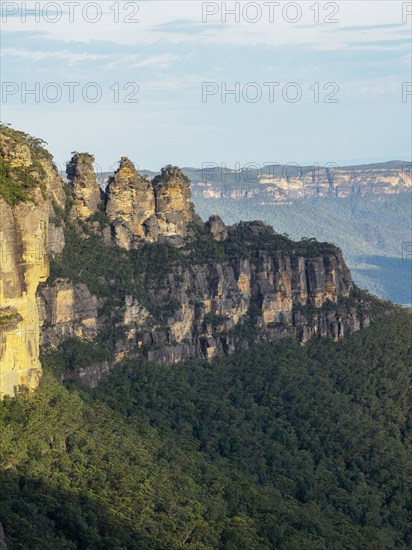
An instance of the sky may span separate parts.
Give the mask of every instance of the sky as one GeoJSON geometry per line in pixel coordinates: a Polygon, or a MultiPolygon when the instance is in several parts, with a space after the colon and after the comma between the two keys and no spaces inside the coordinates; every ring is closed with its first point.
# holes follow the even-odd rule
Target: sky
{"type": "Polygon", "coordinates": [[[1,120],[44,140],[62,170],[73,150],[95,154],[97,170],[113,170],[121,156],[128,156],[141,169],[158,170],[166,164],[196,167],[209,163],[234,167],[280,163],[315,164],[334,163],[338,165],[394,160],[411,160],[411,110],[412,102],[411,47],[412,2],[385,1],[295,2],[219,2],[156,0],[129,2],[103,1],[29,2],[2,1],[1,120]]]}

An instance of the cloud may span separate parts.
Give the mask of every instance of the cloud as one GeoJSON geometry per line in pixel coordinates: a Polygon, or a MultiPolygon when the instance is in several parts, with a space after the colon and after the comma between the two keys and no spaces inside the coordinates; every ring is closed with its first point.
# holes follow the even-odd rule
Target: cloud
{"type": "Polygon", "coordinates": [[[211,24],[199,23],[198,21],[186,19],[177,19],[169,22],[154,26],[152,28],[153,32],[174,33],[191,34],[195,35],[204,34],[210,34],[210,32],[218,29],[220,33],[229,27],[225,27],[221,24],[211,24]]]}
{"type": "Polygon", "coordinates": [[[383,83],[375,85],[364,86],[360,88],[360,93],[365,94],[381,95],[389,93],[398,92],[399,90],[399,82],[393,82],[391,83],[383,83]]]}
{"type": "Polygon", "coordinates": [[[384,30],[395,29],[399,28],[399,29],[403,27],[403,25],[399,23],[392,23],[390,24],[367,25],[337,27],[337,32],[356,32],[365,31],[384,30]]]}
{"type": "Polygon", "coordinates": [[[153,67],[159,69],[165,69],[171,65],[175,61],[179,59],[177,55],[167,54],[157,55],[145,58],[144,56],[136,54],[131,54],[127,55],[118,56],[118,59],[106,65],[106,69],[114,69],[127,67],[130,68],[142,68],[153,67]]]}
{"type": "Polygon", "coordinates": [[[391,40],[380,40],[370,41],[372,40],[348,42],[344,44],[346,47],[352,49],[364,49],[387,50],[393,50],[410,49],[410,39],[399,39],[391,40]]]}
{"type": "Polygon", "coordinates": [[[60,51],[49,51],[31,50],[16,48],[6,48],[1,51],[1,57],[14,57],[21,58],[36,62],[51,59],[58,59],[67,61],[70,64],[86,61],[94,61],[103,60],[109,58],[109,55],[99,54],[79,53],[75,53],[68,50],[60,51]]]}
{"type": "Polygon", "coordinates": [[[111,70],[116,69],[154,68],[159,69],[165,69],[170,66],[173,62],[179,59],[178,55],[173,55],[169,53],[165,53],[157,55],[147,56],[140,54],[121,53],[103,54],[84,52],[77,52],[66,50],[68,49],[58,51],[54,50],[47,51],[41,50],[30,50],[22,48],[6,48],[2,50],[0,55],[5,58],[19,58],[34,62],[50,62],[51,60],[64,61],[71,65],[87,62],[101,62],[104,68],[111,70]]]}

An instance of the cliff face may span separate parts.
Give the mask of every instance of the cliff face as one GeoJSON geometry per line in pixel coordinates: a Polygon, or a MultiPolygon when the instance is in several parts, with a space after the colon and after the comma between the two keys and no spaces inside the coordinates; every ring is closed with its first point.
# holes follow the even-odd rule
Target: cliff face
{"type": "Polygon", "coordinates": [[[75,153],[71,160],[67,165],[66,171],[69,184],[72,192],[73,200],[73,217],[82,220],[86,220],[97,212],[100,199],[100,192],[95,172],[93,167],[94,157],[86,153],[75,153]]]}
{"type": "Polygon", "coordinates": [[[16,388],[21,385],[33,388],[37,386],[41,371],[39,359],[39,344],[40,328],[38,311],[36,305],[36,291],[39,283],[46,281],[49,273],[49,256],[59,252],[64,245],[64,237],[61,229],[52,222],[56,219],[52,204],[64,206],[65,197],[61,180],[49,158],[26,144],[22,137],[20,143],[11,135],[1,133],[0,153],[6,191],[0,198],[0,237],[1,251],[0,272],[0,398],[4,395],[13,395],[16,388]],[[29,198],[24,202],[16,202],[17,196],[23,193],[29,198]],[[21,187],[22,181],[26,186],[21,187]]]}
{"type": "Polygon", "coordinates": [[[119,168],[109,180],[106,192],[106,213],[111,224],[114,241],[116,245],[126,249],[132,248],[135,242],[145,240],[152,242],[157,240],[159,233],[159,226],[156,216],[154,191],[150,181],[138,174],[132,162],[124,156],[120,162],[119,168]]]}
{"type": "Polygon", "coordinates": [[[154,361],[171,363],[191,357],[209,358],[260,342],[291,337],[303,343],[313,336],[329,336],[335,339],[369,324],[369,312],[353,294],[352,279],[338,248],[311,240],[296,244],[259,222],[244,223],[229,228],[215,215],[205,225],[195,213],[190,198],[190,182],[177,167],[168,166],[152,181],[138,175],[132,163],[123,157],[104,194],[100,191],[93,169],[91,155],[76,153],[66,168],[70,182],[65,190],[48,154],[37,143],[5,130],[1,151],[8,179],[0,200],[1,218],[0,395],[13,394],[19,384],[35,388],[40,378],[39,345],[46,351],[59,349],[67,343],[82,341],[90,356],[85,353],[70,367],[89,384],[94,384],[124,358],[139,355],[154,361]],[[53,258],[53,270],[49,279],[49,258],[53,258]],[[66,191],[72,198],[66,202],[66,191]]]}
{"type": "Polygon", "coordinates": [[[349,296],[352,286],[350,275],[339,253],[312,258],[296,257],[283,253],[271,254],[261,253],[257,259],[235,259],[218,263],[214,261],[185,268],[180,268],[168,275],[164,285],[149,290],[149,299],[152,305],[160,309],[172,301],[176,303],[175,310],[168,315],[160,325],[140,302],[129,295],[124,303],[124,323],[127,328],[127,339],[118,344],[128,350],[140,349],[149,360],[175,362],[191,356],[209,358],[219,354],[232,352],[239,343],[246,345],[247,338],[242,341],[242,336],[236,329],[253,326],[256,330],[253,340],[262,341],[292,337],[304,342],[314,335],[330,336],[336,339],[368,322],[366,318],[360,318],[354,309],[343,307],[339,312],[336,304],[333,311],[322,310],[322,306],[329,301],[337,303],[340,298],[349,296]],[[305,306],[311,306],[313,311],[305,310],[305,306]]]}
{"type": "Polygon", "coordinates": [[[78,337],[84,339],[94,339],[97,335],[98,301],[96,297],[92,296],[86,285],[82,284],[74,285],[70,280],[58,279],[53,285],[40,288],[37,294],[37,303],[41,328],[40,335],[40,343],[55,346],[59,345],[69,337],[78,337]]]}
{"type": "MultiPolygon", "coordinates": [[[[75,335],[92,338],[111,323],[124,329],[113,341],[113,356],[111,361],[92,362],[89,366],[80,368],[78,373],[87,383],[94,385],[113,368],[114,364],[129,356],[140,355],[152,361],[172,363],[193,357],[209,359],[217,355],[231,353],[240,346],[246,348],[253,343],[291,337],[303,343],[313,336],[328,336],[336,340],[369,324],[370,320],[367,310],[360,310],[350,297],[353,287],[350,274],[338,249],[329,246],[325,251],[309,253],[251,249],[250,257],[232,257],[192,262],[183,260],[188,252],[184,248],[177,262],[167,265],[165,255],[165,265],[152,276],[143,275],[138,281],[145,293],[118,295],[115,316],[97,313],[109,309],[108,299],[94,297],[84,288],[76,290],[66,281],[60,280],[38,294],[43,325],[42,343],[45,347],[54,346],[75,335]]],[[[241,241],[249,247],[248,239],[270,241],[277,238],[273,230],[259,223],[241,224],[241,241]]],[[[226,228],[227,235],[223,243],[219,232],[217,242],[230,247],[239,241],[238,228],[226,228]]],[[[208,239],[208,228],[202,237],[208,239]]]]}

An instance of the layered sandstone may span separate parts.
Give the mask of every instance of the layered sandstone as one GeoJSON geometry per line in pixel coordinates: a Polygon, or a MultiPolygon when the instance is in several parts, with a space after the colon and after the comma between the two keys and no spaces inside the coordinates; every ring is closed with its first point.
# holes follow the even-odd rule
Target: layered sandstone
{"type": "Polygon", "coordinates": [[[39,289],[37,296],[37,303],[39,314],[40,330],[40,343],[56,346],[68,339],[74,337],[91,340],[97,336],[98,301],[96,297],[92,295],[85,284],[74,284],[70,281],[65,279],[58,279],[52,285],[39,289]]]}
{"type": "MultiPolygon", "coordinates": [[[[124,336],[117,338],[113,363],[93,364],[79,372],[85,382],[94,385],[113,368],[116,362],[130,356],[142,356],[152,361],[171,363],[193,357],[209,359],[217,355],[231,353],[240,346],[247,347],[254,342],[264,342],[285,338],[293,338],[303,343],[314,336],[328,336],[336,340],[369,324],[370,320],[367,311],[361,311],[348,301],[353,287],[351,276],[338,248],[325,252],[306,255],[280,251],[271,252],[262,250],[250,258],[235,258],[218,261],[213,260],[187,265],[177,265],[160,278],[145,284],[145,301],[137,295],[126,295],[120,310],[121,323],[125,329],[124,336]]],[[[49,311],[60,311],[59,315],[46,314],[47,328],[42,331],[42,343],[46,346],[54,346],[68,335],[82,334],[85,320],[93,319],[93,326],[98,327],[109,321],[95,316],[96,310],[86,307],[87,313],[78,314],[84,304],[96,304],[96,299],[89,295],[71,292],[68,309],[58,297],[67,287],[67,282],[59,281],[53,291],[42,292],[41,299],[50,301],[49,311]],[[73,298],[79,302],[73,305],[73,298]]],[[[275,235],[269,228],[251,223],[243,225],[259,236],[269,238],[275,235]]],[[[231,239],[236,228],[228,228],[227,239],[231,239]]]]}
{"type": "Polygon", "coordinates": [[[112,228],[112,233],[115,244],[126,249],[132,248],[134,244],[142,240],[152,242],[157,240],[159,233],[159,228],[155,212],[155,200],[153,188],[150,181],[137,173],[134,164],[126,157],[122,157],[119,168],[109,180],[106,192],[106,205],[105,210],[112,228]]]}
{"type": "Polygon", "coordinates": [[[190,200],[191,196],[190,181],[178,167],[166,166],[162,170],[160,175],[154,178],[153,183],[156,205],[156,214],[158,219],[160,232],[164,237],[172,237],[176,236],[183,237],[187,236],[188,223],[194,220],[194,207],[190,200]]]}
{"type": "Polygon", "coordinates": [[[73,217],[81,220],[85,220],[89,218],[98,211],[98,208],[101,197],[96,175],[93,167],[94,157],[87,153],[75,153],[70,161],[67,165],[66,170],[69,186],[72,192],[73,200],[73,217]]]}
{"type": "Polygon", "coordinates": [[[167,241],[179,246],[183,246],[183,239],[188,236],[190,221],[199,223],[199,219],[194,212],[194,205],[190,202],[191,196],[190,181],[179,168],[170,166],[163,168],[161,174],[154,178],[152,182],[147,178],[138,174],[132,162],[126,157],[122,157],[118,170],[108,180],[105,196],[105,212],[109,221],[112,240],[116,245],[128,250],[136,248],[147,242],[167,241]]]}
{"type": "Polygon", "coordinates": [[[36,303],[36,292],[39,284],[46,281],[49,273],[49,253],[55,255],[60,253],[64,244],[64,237],[55,222],[56,213],[54,209],[64,208],[65,198],[61,179],[49,156],[36,146],[31,148],[20,134],[14,134],[7,130],[2,130],[0,152],[2,162],[8,171],[11,185],[18,187],[22,183],[19,178],[27,178],[28,173],[39,185],[26,190],[27,201],[14,200],[8,195],[8,202],[0,195],[0,396],[13,395],[20,385],[34,388],[38,385],[41,373],[39,354],[40,328],[38,311],[36,303]],[[56,240],[52,243],[50,239],[51,235],[56,240]]]}

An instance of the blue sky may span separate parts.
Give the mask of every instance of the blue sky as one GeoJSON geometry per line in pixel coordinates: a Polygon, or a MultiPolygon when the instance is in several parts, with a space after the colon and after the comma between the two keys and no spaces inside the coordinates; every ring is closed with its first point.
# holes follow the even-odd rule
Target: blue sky
{"type": "MultiPolygon", "coordinates": [[[[140,167],[156,170],[169,163],[185,166],[200,166],[206,162],[234,164],[289,162],[304,164],[334,162],[340,164],[410,158],[412,94],[402,101],[402,85],[411,81],[410,16],[401,13],[404,3],[395,1],[341,2],[319,2],[319,23],[314,21],[315,13],[309,9],[315,2],[273,2],[272,19],[263,2],[240,2],[239,21],[228,15],[225,23],[221,2],[182,1],[100,2],[100,20],[92,24],[95,13],[91,2],[81,1],[73,8],[72,23],[69,11],[43,10],[45,3],[40,1],[41,9],[23,19],[19,3],[3,1],[2,88],[1,119],[47,141],[57,163],[63,166],[73,150],[92,152],[103,171],[111,168],[121,156],[127,155],[140,167]],[[228,94],[222,102],[223,87],[240,89],[240,99],[228,94]],[[85,90],[93,101],[95,91],[101,93],[100,101],[87,102],[82,94],[85,90]],[[207,81],[215,93],[206,97],[201,93],[207,81]],[[41,94],[37,97],[23,92],[36,87],[41,94]],[[289,98],[301,93],[300,101],[287,101],[281,91],[289,98]],[[44,94],[53,100],[60,89],[61,97],[54,102],[44,100],[44,94]],[[336,102],[324,103],[328,93],[332,93],[336,102]],[[68,83],[72,83],[73,100],[69,101],[68,83]],[[254,92],[262,93],[259,101],[252,101],[254,92]],[[258,10],[262,11],[259,20],[251,22],[258,10]],[[251,6],[246,14],[242,11],[247,3],[251,6]],[[81,10],[90,5],[85,17],[81,10]],[[270,98],[268,83],[273,83],[270,98]],[[314,101],[318,89],[319,101],[314,101]]],[[[235,7],[236,2],[225,2],[228,7],[235,7]]]]}

